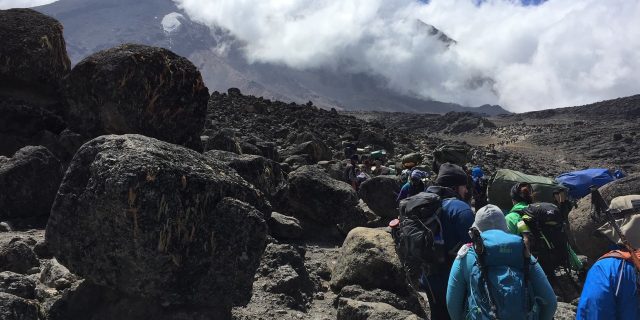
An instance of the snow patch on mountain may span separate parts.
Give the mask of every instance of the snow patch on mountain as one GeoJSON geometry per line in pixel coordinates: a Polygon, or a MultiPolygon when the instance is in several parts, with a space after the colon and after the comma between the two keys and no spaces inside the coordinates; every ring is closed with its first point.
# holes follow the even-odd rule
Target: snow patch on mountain
{"type": "Polygon", "coordinates": [[[183,23],[180,21],[184,19],[184,16],[181,14],[176,12],[172,12],[164,16],[161,22],[163,29],[167,34],[172,34],[178,31],[183,23]]]}

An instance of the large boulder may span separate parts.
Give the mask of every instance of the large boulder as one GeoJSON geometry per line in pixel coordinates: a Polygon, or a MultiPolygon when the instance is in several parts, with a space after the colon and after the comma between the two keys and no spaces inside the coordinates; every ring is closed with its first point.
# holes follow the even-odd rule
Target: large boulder
{"type": "Polygon", "coordinates": [[[268,225],[270,230],[270,234],[277,239],[291,240],[300,239],[303,235],[303,230],[301,226],[299,221],[294,217],[285,215],[275,212],[273,212],[270,219],[268,221],[268,225]]]}
{"type": "Polygon", "coordinates": [[[62,118],[50,111],[21,100],[9,99],[0,99],[0,127],[0,155],[5,156],[11,156],[18,150],[27,145],[45,145],[52,139],[55,145],[56,136],[64,130],[66,126],[62,118]],[[49,137],[55,137],[50,140],[49,137]]]}
{"type": "MultiPolygon", "coordinates": [[[[580,254],[586,255],[591,263],[595,262],[599,257],[608,251],[611,242],[596,230],[603,225],[591,219],[592,206],[591,205],[591,195],[587,195],[578,202],[577,208],[573,209],[569,214],[569,223],[572,240],[580,254]]],[[[614,198],[619,196],[635,194],[640,194],[640,175],[632,175],[619,180],[614,181],[599,188],[600,193],[608,204],[614,198]]]]}
{"type": "Polygon", "coordinates": [[[325,142],[316,139],[301,143],[286,149],[282,152],[283,156],[304,155],[308,155],[311,162],[316,163],[323,160],[331,160],[333,155],[330,149],[325,142]]]}
{"type": "Polygon", "coordinates": [[[208,90],[204,84],[200,73],[190,61],[165,49],[133,44],[125,44],[114,48],[98,52],[84,59],[74,67],[66,82],[65,93],[68,106],[67,120],[72,130],[90,138],[105,134],[138,133],[165,141],[186,146],[198,150],[202,149],[200,137],[204,127],[208,97],[208,90]]]}
{"type": "Polygon", "coordinates": [[[268,197],[272,204],[281,204],[284,200],[288,186],[286,178],[279,163],[273,161],[260,156],[247,154],[241,155],[226,151],[214,150],[205,153],[205,155],[221,161],[236,171],[239,175],[252,184],[266,196],[268,197]]]}
{"type": "Polygon", "coordinates": [[[417,320],[424,319],[416,315],[409,311],[404,310],[400,310],[386,303],[372,302],[366,302],[343,298],[338,299],[337,320],[417,320]]]}
{"type": "Polygon", "coordinates": [[[93,283],[114,289],[128,296],[152,299],[164,305],[192,305],[228,311],[233,304],[243,304],[249,302],[254,274],[266,243],[267,228],[265,220],[271,212],[261,193],[222,163],[189,149],[140,135],[100,136],[84,144],[76,154],[65,176],[53,205],[45,236],[48,246],[59,262],[71,271],[93,283]]]}
{"type": "Polygon", "coordinates": [[[331,287],[337,291],[348,285],[358,285],[368,289],[382,289],[403,295],[408,291],[402,266],[395,249],[395,245],[390,233],[383,229],[359,228],[350,231],[345,240],[341,249],[341,253],[332,272],[331,287]]]}
{"type": "Polygon", "coordinates": [[[379,216],[385,218],[394,218],[398,216],[396,199],[401,187],[401,182],[396,176],[378,176],[367,180],[360,185],[359,194],[361,198],[374,213],[379,216]]]}
{"type": "Polygon", "coordinates": [[[59,106],[61,81],[71,68],[71,64],[67,54],[62,25],[55,19],[30,9],[11,9],[9,10],[0,10],[0,42],[2,46],[0,53],[0,95],[36,102],[43,107],[59,106]]]}
{"type": "Polygon", "coordinates": [[[0,159],[0,219],[25,219],[46,220],[62,179],[62,171],[60,162],[47,148],[40,146],[27,146],[17,151],[12,158],[0,159]]]}
{"type": "Polygon", "coordinates": [[[0,244],[0,271],[9,271],[21,274],[27,274],[31,269],[39,267],[39,262],[36,255],[32,250],[29,245],[18,238],[16,238],[7,243],[0,244]]]}
{"type": "Polygon", "coordinates": [[[0,292],[0,319],[7,320],[39,320],[38,308],[37,304],[33,302],[8,293],[0,292]]]}
{"type": "Polygon", "coordinates": [[[239,141],[237,140],[235,132],[233,130],[225,128],[218,131],[212,137],[208,138],[207,142],[204,147],[204,151],[213,150],[219,150],[231,152],[238,154],[242,154],[242,150],[239,141]]]}
{"type": "Polygon", "coordinates": [[[353,226],[362,225],[366,222],[363,212],[357,207],[359,200],[356,193],[351,186],[344,182],[333,179],[326,173],[316,166],[303,166],[289,174],[289,190],[288,195],[289,203],[296,214],[306,217],[321,225],[343,225],[346,231],[350,230],[353,226]]]}

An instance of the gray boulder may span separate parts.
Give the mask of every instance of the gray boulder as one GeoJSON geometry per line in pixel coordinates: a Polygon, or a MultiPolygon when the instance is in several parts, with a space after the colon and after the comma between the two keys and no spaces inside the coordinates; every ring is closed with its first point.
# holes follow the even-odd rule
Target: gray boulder
{"type": "Polygon", "coordinates": [[[394,241],[389,233],[383,229],[372,229],[359,227],[350,231],[345,240],[335,266],[332,273],[331,286],[334,291],[338,291],[347,285],[359,285],[366,289],[382,289],[405,296],[408,291],[402,266],[395,249],[394,241]]]}
{"type": "Polygon", "coordinates": [[[111,136],[100,136],[88,142],[80,148],[69,167],[52,208],[46,231],[46,242],[58,261],[74,273],[96,284],[112,288],[129,296],[146,298],[170,305],[196,305],[221,310],[229,310],[233,304],[243,304],[249,302],[254,274],[265,246],[267,227],[265,221],[271,211],[260,192],[223,164],[192,150],[140,135],[111,136]]]}
{"type": "Polygon", "coordinates": [[[337,320],[415,320],[426,319],[417,316],[409,311],[397,309],[390,305],[385,303],[365,302],[349,299],[341,298],[338,302],[337,320]]]}
{"type": "Polygon", "coordinates": [[[333,179],[325,172],[315,166],[303,166],[289,174],[289,191],[288,195],[289,203],[294,212],[299,215],[308,218],[321,225],[339,225],[346,232],[356,226],[363,225],[367,222],[364,213],[358,207],[359,200],[356,193],[351,186],[344,182],[333,179]]]}
{"type": "Polygon", "coordinates": [[[276,239],[287,240],[293,240],[300,239],[303,234],[303,230],[301,226],[299,221],[295,217],[289,216],[284,215],[276,212],[273,212],[268,222],[269,227],[271,235],[276,239]]]}
{"type": "Polygon", "coordinates": [[[391,219],[398,216],[396,198],[402,186],[400,180],[394,176],[378,176],[367,180],[360,185],[359,194],[360,197],[375,214],[381,217],[391,219]]]}
{"type": "Polygon", "coordinates": [[[0,319],[7,320],[38,320],[39,318],[38,309],[37,304],[33,302],[8,293],[0,292],[0,319]]]}
{"type": "Polygon", "coordinates": [[[59,91],[63,77],[70,71],[71,65],[63,36],[63,28],[61,23],[50,17],[30,9],[12,9],[8,10],[0,10],[0,42],[2,46],[0,53],[0,95],[38,103],[42,107],[48,108],[59,103],[60,97],[59,91]]]}
{"type": "Polygon", "coordinates": [[[242,150],[239,141],[237,140],[235,132],[233,130],[224,128],[220,130],[207,140],[207,142],[204,147],[204,151],[214,150],[218,150],[232,152],[238,154],[242,154],[242,150]]]}
{"type": "Polygon", "coordinates": [[[68,106],[67,120],[72,130],[89,138],[105,134],[139,133],[165,141],[186,146],[198,150],[202,150],[200,136],[204,128],[208,97],[208,90],[204,84],[200,73],[190,61],[165,49],[134,44],[125,44],[117,47],[95,53],[78,63],[71,72],[66,82],[65,93],[68,106]]]}
{"type": "Polygon", "coordinates": [[[28,244],[17,238],[15,238],[8,243],[0,244],[0,271],[9,271],[22,274],[27,274],[30,270],[39,266],[39,262],[35,254],[28,244]]]}
{"type": "MultiPolygon", "coordinates": [[[[580,254],[586,255],[592,264],[601,256],[609,250],[610,241],[598,232],[596,231],[603,223],[598,223],[591,219],[591,194],[578,201],[578,206],[569,213],[569,217],[570,235],[580,254]]],[[[635,194],[640,194],[640,175],[633,175],[614,181],[599,188],[599,190],[607,204],[614,198],[619,196],[635,194]]]]}
{"type": "Polygon", "coordinates": [[[221,161],[233,169],[243,178],[254,186],[264,194],[274,206],[282,204],[285,200],[286,192],[288,188],[286,177],[281,168],[279,163],[272,161],[261,156],[245,154],[241,155],[224,151],[214,150],[205,153],[205,155],[221,161]]]}
{"type": "Polygon", "coordinates": [[[0,292],[11,294],[25,299],[35,299],[35,294],[36,282],[31,278],[23,275],[8,271],[0,272],[0,292]]]}
{"type": "Polygon", "coordinates": [[[312,163],[324,160],[331,160],[332,156],[332,152],[325,142],[317,139],[312,140],[304,142],[294,146],[286,149],[282,152],[283,156],[302,155],[308,155],[312,163]]]}
{"type": "Polygon", "coordinates": [[[45,223],[62,178],[62,171],[60,162],[49,150],[41,146],[27,146],[16,152],[13,157],[0,160],[0,219],[44,219],[45,223]]]}
{"type": "Polygon", "coordinates": [[[79,280],[75,275],[70,272],[67,268],[63,266],[54,258],[47,261],[43,263],[43,267],[39,279],[41,283],[51,288],[59,289],[79,280]]]}

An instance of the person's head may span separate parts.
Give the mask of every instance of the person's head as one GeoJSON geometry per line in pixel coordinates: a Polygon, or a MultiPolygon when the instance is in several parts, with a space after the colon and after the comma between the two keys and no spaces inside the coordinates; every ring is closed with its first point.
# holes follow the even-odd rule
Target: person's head
{"type": "Polygon", "coordinates": [[[533,203],[533,189],[530,183],[525,182],[521,182],[514,185],[511,190],[511,199],[514,204],[522,202],[529,204],[533,203]]]}
{"type": "Polygon", "coordinates": [[[419,170],[413,170],[411,173],[410,177],[410,181],[409,179],[411,185],[419,185],[423,184],[423,180],[427,178],[427,173],[423,171],[419,170]]]}
{"type": "Polygon", "coordinates": [[[464,170],[460,166],[453,164],[449,163],[445,163],[440,166],[438,173],[438,176],[435,182],[436,185],[449,188],[455,191],[463,200],[468,192],[467,187],[468,177],[464,170]]]}
{"type": "Polygon", "coordinates": [[[471,176],[474,178],[480,178],[484,176],[484,172],[483,171],[479,166],[476,166],[472,168],[471,172],[471,176]]]}
{"type": "Polygon", "coordinates": [[[505,232],[509,232],[506,222],[504,213],[500,209],[500,208],[492,204],[488,204],[480,209],[476,212],[474,222],[472,226],[476,228],[481,232],[495,229],[500,230],[505,232]]]}

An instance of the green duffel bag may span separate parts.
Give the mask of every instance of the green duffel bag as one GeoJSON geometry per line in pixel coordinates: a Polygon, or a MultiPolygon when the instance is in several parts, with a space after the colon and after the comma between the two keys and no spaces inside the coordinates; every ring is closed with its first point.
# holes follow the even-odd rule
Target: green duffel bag
{"type": "Polygon", "coordinates": [[[470,150],[466,146],[460,145],[444,145],[434,150],[433,154],[434,160],[437,164],[438,168],[441,164],[448,163],[446,162],[462,166],[464,166],[472,160],[470,150]]]}
{"type": "Polygon", "coordinates": [[[409,163],[413,163],[417,165],[421,163],[423,159],[423,156],[419,153],[409,153],[411,154],[404,155],[402,158],[402,164],[409,163]]]}
{"type": "Polygon", "coordinates": [[[509,212],[513,206],[511,198],[511,188],[517,183],[526,182],[532,185],[533,189],[533,196],[534,202],[544,202],[555,203],[554,193],[563,188],[551,178],[540,176],[529,175],[518,171],[506,169],[500,169],[493,175],[489,181],[487,193],[489,202],[501,208],[505,214],[509,212]]]}

